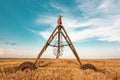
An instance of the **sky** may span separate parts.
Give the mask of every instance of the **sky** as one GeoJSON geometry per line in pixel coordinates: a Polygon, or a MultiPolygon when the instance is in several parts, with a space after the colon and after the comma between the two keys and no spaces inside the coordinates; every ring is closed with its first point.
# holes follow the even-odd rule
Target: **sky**
{"type": "MultiPolygon", "coordinates": [[[[36,58],[42,48],[52,32],[57,25],[58,14],[62,15],[63,24],[62,24],[65,28],[78,53],[79,57],[82,59],[107,59],[120,58],[120,0],[0,0],[0,58],[36,58]]],[[[74,54],[71,51],[69,47],[66,47],[62,50],[64,50],[63,55],[59,57],[61,58],[75,58],[74,54]]],[[[44,58],[55,58],[55,56],[53,53],[53,48],[49,47],[48,48],[42,56],[44,58]]]]}

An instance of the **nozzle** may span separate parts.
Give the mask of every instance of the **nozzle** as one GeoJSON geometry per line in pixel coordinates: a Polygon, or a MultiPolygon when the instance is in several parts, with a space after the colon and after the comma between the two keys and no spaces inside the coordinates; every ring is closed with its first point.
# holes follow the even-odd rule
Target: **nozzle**
{"type": "Polygon", "coordinates": [[[59,15],[58,20],[58,25],[61,25],[62,23],[62,17],[63,16],[59,15]]]}

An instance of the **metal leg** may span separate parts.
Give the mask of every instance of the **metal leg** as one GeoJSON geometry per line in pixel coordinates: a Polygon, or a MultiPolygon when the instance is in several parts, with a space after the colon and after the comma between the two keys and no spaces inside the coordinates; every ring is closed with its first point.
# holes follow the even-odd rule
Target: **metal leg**
{"type": "Polygon", "coordinates": [[[68,44],[68,43],[70,48],[70,47],[76,58],[76,57],[80,65],[82,65],[82,64],[78,55],[77,52],[74,47],[67,33],[66,33],[65,29],[62,27],[63,30],[64,30],[64,33],[62,32],[63,38],[64,37],[68,44]],[[67,35],[65,36],[65,34],[67,35]],[[65,34],[64,33],[65,33],[65,34]]]}
{"type": "Polygon", "coordinates": [[[51,41],[53,40],[57,33],[56,31],[58,27],[56,27],[51,35],[42,49],[39,53],[39,54],[36,59],[34,63],[35,65],[39,59],[47,48],[51,41]]]}

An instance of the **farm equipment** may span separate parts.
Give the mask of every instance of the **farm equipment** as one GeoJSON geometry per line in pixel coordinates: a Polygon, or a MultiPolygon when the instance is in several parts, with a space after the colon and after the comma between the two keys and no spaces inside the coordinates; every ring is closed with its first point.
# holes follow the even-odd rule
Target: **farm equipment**
{"type": "Polygon", "coordinates": [[[81,69],[85,70],[86,69],[93,69],[95,72],[97,69],[94,65],[90,64],[82,64],[79,57],[77,52],[73,45],[73,44],[68,35],[63,25],[62,24],[62,16],[60,15],[59,14],[58,23],[56,27],[52,33],[43,47],[39,53],[34,63],[30,62],[25,62],[19,65],[21,66],[18,67],[19,69],[20,70],[28,72],[27,71],[35,70],[37,68],[36,65],[36,64],[40,58],[47,48],[49,46],[55,47],[54,53],[56,56],[56,58],[57,60],[62,53],[62,48],[66,46],[69,46],[72,51],[74,54],[76,58],[79,63],[81,69]],[[54,36],[57,36],[57,43],[56,43],[53,45],[51,45],[52,40],[56,37],[54,36]],[[67,44],[67,45],[62,44],[62,38],[60,37],[63,37],[67,44]]]}

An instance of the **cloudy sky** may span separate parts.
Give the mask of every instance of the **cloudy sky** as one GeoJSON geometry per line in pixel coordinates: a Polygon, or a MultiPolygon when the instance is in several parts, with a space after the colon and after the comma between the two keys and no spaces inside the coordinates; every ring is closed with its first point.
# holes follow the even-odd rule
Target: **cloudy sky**
{"type": "MultiPolygon", "coordinates": [[[[37,57],[37,56],[43,45],[44,45],[50,34],[56,26],[57,24],[57,19],[59,14],[63,15],[63,25],[67,31],[79,55],[82,59],[88,58],[93,59],[91,58],[97,59],[116,58],[120,58],[120,0],[0,0],[0,58],[4,58],[33,57],[37,57]]],[[[64,47],[64,52],[61,58],[75,58],[69,47],[64,47]]],[[[47,51],[42,55],[42,57],[51,58],[55,58],[54,54],[53,53],[53,48],[49,47],[48,47],[47,51]]]]}

